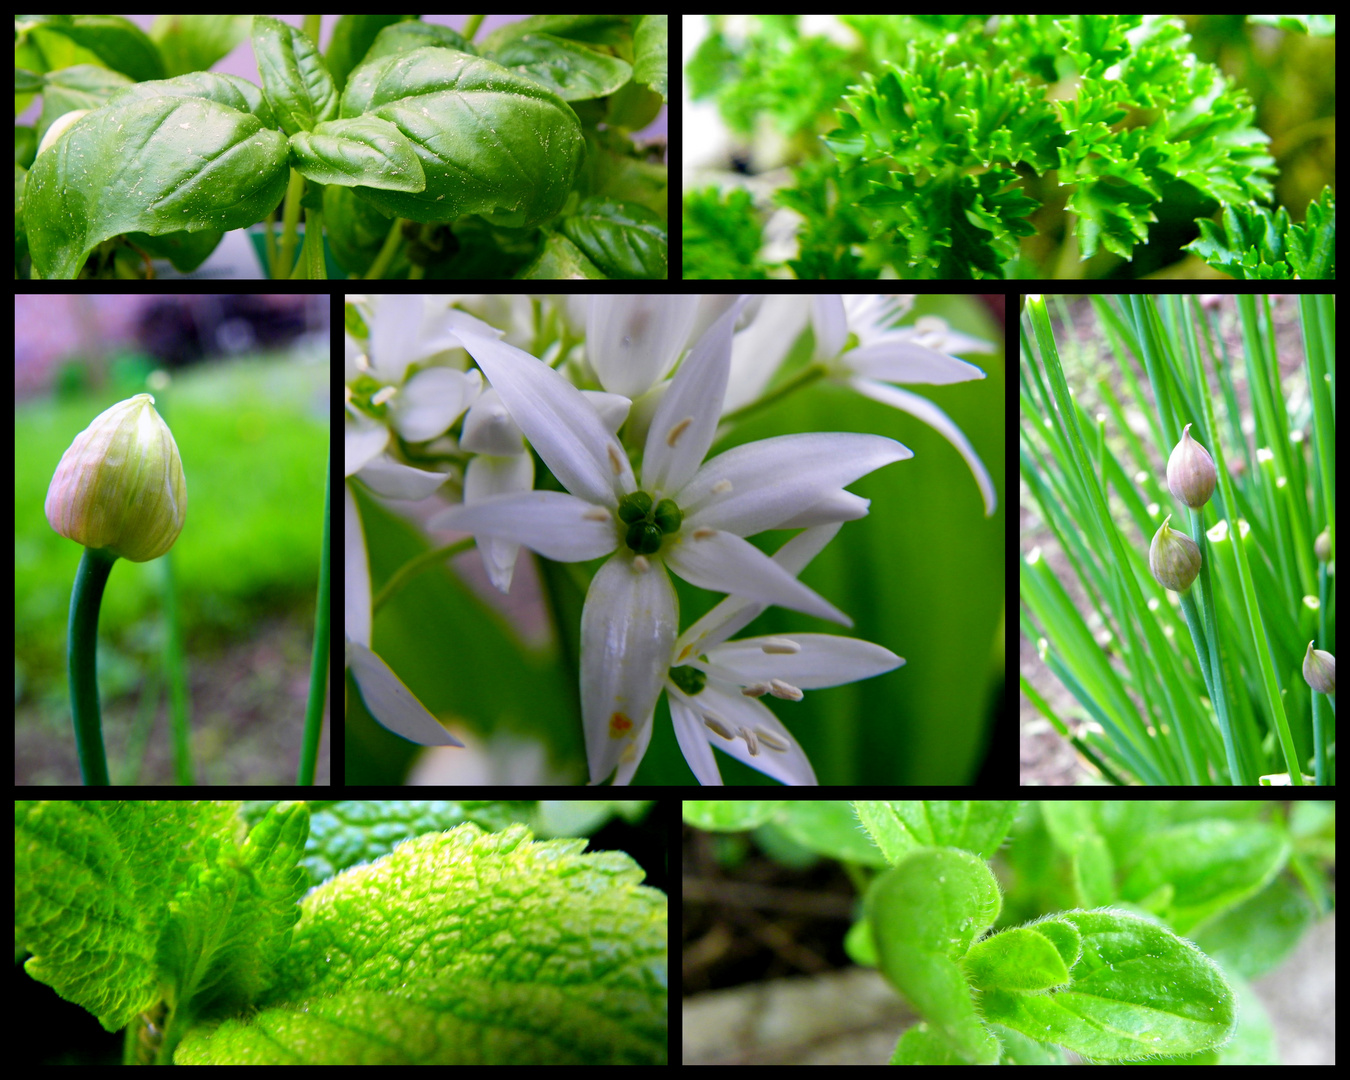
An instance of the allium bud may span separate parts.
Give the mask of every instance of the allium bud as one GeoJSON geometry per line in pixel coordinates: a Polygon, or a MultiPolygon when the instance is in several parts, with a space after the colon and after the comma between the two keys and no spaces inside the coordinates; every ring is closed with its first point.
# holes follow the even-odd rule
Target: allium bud
{"type": "Polygon", "coordinates": [[[1214,463],[1207,451],[1189,436],[1190,424],[1186,424],[1182,437],[1170,455],[1167,467],[1168,486],[1174,496],[1189,507],[1198,509],[1206,504],[1212,496],[1216,483],[1217,476],[1214,463]]]}
{"type": "Polygon", "coordinates": [[[1154,536],[1150,549],[1149,560],[1150,568],[1156,580],[1169,590],[1183,593],[1191,587],[1200,569],[1201,558],[1198,545],[1185,534],[1176,532],[1169,528],[1170,514],[1154,536]]]}
{"type": "Polygon", "coordinates": [[[111,407],[94,419],[62,456],[45,501],[45,513],[54,531],[87,547],[107,549],[112,554],[138,563],[154,559],[168,551],[184,526],[186,491],[180,455],[170,430],[153,407],[153,396],[142,393],[111,407]]]}
{"type": "Polygon", "coordinates": [[[1335,696],[1335,659],[1333,655],[1323,650],[1315,650],[1311,641],[1303,661],[1303,676],[1310,687],[1317,692],[1335,696]]]}

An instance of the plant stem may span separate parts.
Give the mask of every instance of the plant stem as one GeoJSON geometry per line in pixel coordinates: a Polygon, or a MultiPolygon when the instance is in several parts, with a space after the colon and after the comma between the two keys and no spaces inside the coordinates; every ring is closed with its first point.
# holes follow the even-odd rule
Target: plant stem
{"type": "Polygon", "coordinates": [[[331,449],[326,473],[321,564],[315,622],[315,635],[313,648],[310,690],[297,783],[302,786],[313,785],[317,752],[320,739],[330,654],[329,632],[330,624],[330,527],[331,449]]]}
{"type": "Polygon", "coordinates": [[[116,557],[105,550],[85,548],[77,572],[73,589],[68,629],[68,667],[74,729],[83,781],[86,786],[110,786],[102,735],[96,669],[97,626],[102,595],[116,557]]]}

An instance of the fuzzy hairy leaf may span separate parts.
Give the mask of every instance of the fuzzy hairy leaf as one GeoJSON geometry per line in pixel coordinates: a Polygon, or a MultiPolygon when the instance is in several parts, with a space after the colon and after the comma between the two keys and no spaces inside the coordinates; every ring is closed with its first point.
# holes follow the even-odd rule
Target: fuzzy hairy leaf
{"type": "Polygon", "coordinates": [[[1159,925],[1123,911],[1100,909],[1064,913],[1030,927],[1034,933],[1055,922],[1069,925],[1081,939],[1081,956],[1070,968],[1068,985],[1048,992],[1019,992],[1008,986],[1016,977],[1008,968],[1006,956],[995,965],[994,981],[1004,983],[1001,988],[988,988],[979,1000],[983,1017],[1046,1043],[1058,1043],[1093,1060],[1130,1060],[1159,1055],[1184,1055],[1220,1046],[1231,1036],[1236,1020],[1236,997],[1216,965],[1194,946],[1159,925]]]}

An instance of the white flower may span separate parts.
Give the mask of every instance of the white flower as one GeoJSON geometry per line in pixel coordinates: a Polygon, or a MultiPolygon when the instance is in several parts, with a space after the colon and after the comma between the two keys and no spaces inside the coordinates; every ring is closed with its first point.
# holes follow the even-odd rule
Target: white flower
{"type": "Polygon", "coordinates": [[[985,378],[983,370],[940,351],[989,351],[989,344],[950,330],[941,319],[923,319],[914,327],[893,328],[893,323],[909,306],[888,296],[817,296],[812,312],[816,341],[816,359],[830,369],[834,377],[863,395],[918,417],[945,437],[965,459],[981,491],[988,517],[998,504],[991,478],[963,432],[944,412],[925,397],[889,384],[896,383],[944,384],[985,378]],[[849,348],[850,333],[857,343],[849,348]]]}
{"type": "Polygon", "coordinates": [[[501,496],[451,508],[428,524],[518,542],[554,560],[575,561],[610,555],[591,582],[582,616],[582,701],[592,784],[617,771],[616,784],[630,780],[650,739],[652,714],[668,668],[678,628],[677,600],[664,566],[696,586],[787,607],[848,624],[848,618],[742,537],[785,525],[837,499],[843,486],[883,465],[913,456],[903,445],[878,436],[846,433],[789,435],[736,447],[705,463],[727,385],[732,329],[743,303],[738,301],[698,340],[661,398],[648,429],[640,485],[625,451],[581,392],[544,363],[480,330],[470,318],[454,328],[534,448],[569,493],[539,491],[501,496]]]}
{"type": "Polygon", "coordinates": [[[345,490],[345,663],[351,670],[369,712],[382,726],[405,739],[425,745],[464,745],[446,731],[380,657],[371,650],[371,592],[363,532],[353,496],[348,484],[345,490]]]}
{"type": "MultiPolygon", "coordinates": [[[[767,695],[789,701],[801,701],[804,689],[838,685],[878,675],[902,665],[904,660],[880,646],[864,641],[821,634],[784,634],[729,641],[725,640],[760,614],[765,606],[730,596],[682,634],[676,644],[666,686],[677,741],[700,785],[722,784],[711,745],[786,785],[817,785],[809,760],[792,734],[759,699],[767,695]]],[[[836,524],[805,530],[775,553],[774,560],[797,575],[841,528],[836,524]]]]}

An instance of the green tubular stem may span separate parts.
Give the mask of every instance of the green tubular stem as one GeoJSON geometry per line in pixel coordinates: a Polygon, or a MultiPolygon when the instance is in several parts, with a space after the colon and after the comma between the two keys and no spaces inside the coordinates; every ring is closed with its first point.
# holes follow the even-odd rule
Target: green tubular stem
{"type": "Polygon", "coordinates": [[[101,600],[110,572],[117,557],[102,549],[86,548],[81,558],[73,588],[68,630],[68,667],[74,729],[83,781],[86,786],[110,786],[102,736],[96,669],[97,629],[101,600]]]}
{"type": "MultiPolygon", "coordinates": [[[[301,786],[313,785],[328,678],[330,650],[329,634],[330,622],[330,539],[329,514],[331,475],[326,475],[325,501],[321,563],[315,621],[315,637],[312,656],[311,681],[297,782],[301,786]]],[[[331,473],[331,453],[327,473],[331,473]]]]}

